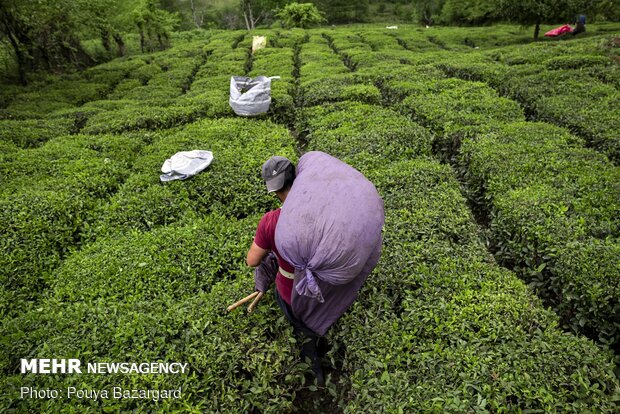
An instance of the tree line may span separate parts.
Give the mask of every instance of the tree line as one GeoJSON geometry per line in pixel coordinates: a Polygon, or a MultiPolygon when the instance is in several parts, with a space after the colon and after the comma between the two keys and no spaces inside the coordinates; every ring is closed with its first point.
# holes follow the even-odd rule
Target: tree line
{"type": "Polygon", "coordinates": [[[162,8],[159,0],[0,0],[0,42],[9,48],[16,62],[19,81],[25,85],[27,72],[39,71],[56,71],[72,67],[83,68],[98,62],[83,48],[82,41],[89,39],[99,39],[110,57],[126,55],[125,35],[129,33],[135,33],[139,35],[142,52],[165,48],[169,42],[169,34],[179,25],[180,19],[178,13],[172,13],[162,8]]]}
{"type": "Polygon", "coordinates": [[[7,48],[16,63],[18,80],[25,85],[28,72],[39,71],[56,71],[71,67],[83,68],[98,62],[82,46],[84,40],[99,39],[109,58],[126,55],[126,35],[132,33],[139,35],[141,51],[150,51],[167,47],[170,33],[175,30],[207,29],[216,28],[250,30],[271,25],[278,21],[294,25],[298,22],[320,22],[330,24],[369,22],[384,18],[390,21],[418,22],[425,25],[441,24],[452,25],[480,25],[503,21],[535,26],[534,37],[538,37],[540,24],[572,21],[577,14],[585,14],[591,18],[601,18],[616,21],[620,19],[620,5],[618,0],[393,0],[375,2],[364,0],[311,0],[293,10],[291,6],[292,0],[0,0],[0,46],[7,48]],[[282,13],[288,8],[290,14],[282,13]]]}

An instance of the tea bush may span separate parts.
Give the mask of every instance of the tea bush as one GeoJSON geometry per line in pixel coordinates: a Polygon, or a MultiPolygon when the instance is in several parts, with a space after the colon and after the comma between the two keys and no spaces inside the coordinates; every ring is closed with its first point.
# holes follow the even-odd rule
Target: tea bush
{"type": "Polygon", "coordinates": [[[85,362],[140,360],[188,363],[188,373],[176,375],[132,375],[114,374],[50,375],[18,374],[19,360],[3,357],[2,387],[8,392],[2,394],[2,406],[41,412],[57,412],[58,402],[43,399],[21,400],[17,397],[21,386],[41,388],[74,386],[79,389],[111,389],[115,386],[130,389],[182,389],[182,398],[146,402],[112,399],[75,399],[66,404],[82,412],[120,411],[149,412],[153,409],[195,412],[215,411],[233,413],[257,410],[268,413],[291,412],[296,393],[304,383],[305,364],[300,364],[292,343],[292,333],[283,317],[273,320],[279,310],[274,300],[268,297],[262,300],[257,310],[251,316],[240,310],[225,315],[225,307],[253,289],[249,279],[214,283],[210,291],[189,296],[180,301],[161,297],[155,300],[130,303],[103,299],[85,302],[63,303],[51,298],[40,308],[25,314],[2,327],[3,343],[10,352],[3,355],[31,355],[36,358],[48,355],[76,355],[85,362]]]}
{"type": "Polygon", "coordinates": [[[574,366],[563,357],[567,351],[576,347],[597,354],[596,348],[588,342],[564,336],[557,328],[557,319],[542,307],[514,274],[497,268],[486,252],[451,169],[431,161],[420,160],[395,163],[385,168],[391,157],[391,146],[379,146],[369,152],[356,141],[368,122],[384,126],[385,120],[369,114],[360,113],[354,104],[338,104],[307,109],[303,115],[309,134],[309,148],[330,151],[361,169],[376,185],[385,202],[387,215],[382,259],[353,308],[338,325],[332,339],[344,348],[344,357],[332,356],[332,363],[341,364],[348,377],[340,383],[351,390],[342,395],[341,405],[345,412],[372,411],[380,406],[406,410],[420,409],[457,412],[489,407],[519,409],[586,410],[590,408],[610,412],[614,409],[608,396],[617,385],[608,358],[601,354],[592,359],[577,351],[569,359],[582,358],[584,369],[573,375],[571,388],[579,391],[560,393],[562,380],[551,385],[549,378],[571,376],[574,366]],[[345,128],[341,117],[348,117],[361,126],[359,130],[345,128]],[[586,389],[580,388],[578,377],[588,377],[586,389]],[[503,393],[496,392],[496,381],[505,384],[503,393]],[[345,148],[355,148],[361,152],[349,154],[345,148]],[[467,378],[458,372],[476,372],[467,378]],[[501,372],[520,372],[518,376],[501,372]]]}
{"type": "Polygon", "coordinates": [[[314,34],[309,37],[308,42],[303,44],[300,54],[300,59],[301,65],[300,70],[300,74],[302,82],[306,82],[327,76],[347,73],[351,72],[344,64],[341,59],[329,46],[323,37],[314,34]]]}
{"type": "Polygon", "coordinates": [[[417,160],[395,163],[370,175],[385,201],[387,215],[382,259],[357,302],[339,324],[337,337],[347,346],[343,369],[350,374],[351,390],[343,398],[344,412],[369,411],[387,406],[395,410],[418,410],[459,412],[480,409],[598,410],[612,413],[613,405],[608,396],[616,386],[608,358],[598,352],[592,343],[559,332],[555,316],[545,310],[513,274],[497,267],[488,258],[450,168],[431,161],[417,160]],[[569,379],[571,386],[565,387],[560,378],[569,379]]]}
{"type": "Polygon", "coordinates": [[[2,304],[2,314],[4,315],[38,297],[45,285],[50,273],[70,251],[81,244],[81,233],[93,219],[91,213],[101,201],[113,193],[128,174],[128,164],[140,145],[121,137],[101,137],[90,141],[88,137],[70,137],[55,138],[39,149],[20,150],[4,155],[0,171],[4,185],[0,194],[1,209],[0,214],[0,247],[4,253],[0,258],[2,284],[14,294],[2,304]]]}
{"type": "Polygon", "coordinates": [[[359,84],[351,74],[342,74],[323,78],[305,82],[301,84],[302,101],[304,106],[310,106],[319,105],[325,103],[343,101],[349,100],[371,104],[379,104],[381,101],[381,95],[379,90],[375,85],[359,84]]]}
{"type": "Polygon", "coordinates": [[[591,238],[583,241],[569,243],[558,251],[557,258],[551,266],[550,273],[563,276],[551,280],[551,287],[557,296],[551,299],[554,309],[565,323],[569,324],[574,332],[584,332],[603,343],[613,346],[617,352],[620,341],[620,325],[617,318],[620,313],[618,301],[620,284],[618,280],[620,273],[619,263],[617,259],[620,252],[620,245],[616,239],[602,240],[591,238]]]}
{"type": "Polygon", "coordinates": [[[72,130],[74,122],[72,119],[55,119],[53,120],[34,119],[30,120],[0,120],[0,139],[9,141],[22,148],[36,147],[49,140],[57,136],[66,135],[72,130]]]}
{"type": "Polygon", "coordinates": [[[166,227],[143,233],[133,232],[123,236],[105,239],[90,244],[65,260],[62,267],[55,272],[51,287],[56,298],[64,302],[89,301],[100,299],[115,300],[127,303],[152,301],[164,292],[166,298],[178,300],[209,291],[212,286],[221,281],[248,278],[249,270],[244,261],[245,253],[252,242],[252,237],[260,217],[251,217],[242,221],[227,220],[224,216],[208,216],[185,227],[166,227]]]}
{"type": "MultiPolygon", "coordinates": [[[[473,200],[490,211],[492,232],[498,249],[497,258],[521,270],[528,281],[539,288],[543,296],[561,305],[565,314],[579,314],[582,323],[601,324],[608,331],[607,325],[618,316],[613,304],[599,303],[596,287],[569,282],[570,274],[556,273],[564,267],[553,270],[545,269],[561,256],[557,254],[570,241],[584,241],[594,238],[617,237],[620,233],[620,187],[620,170],[595,151],[583,148],[581,141],[560,128],[538,123],[522,123],[498,127],[495,132],[465,140],[460,155],[465,171],[464,175],[469,187],[478,197],[473,200]],[[602,318],[599,311],[591,321],[584,317],[590,309],[604,308],[608,318],[602,318]],[[579,297],[586,305],[573,301],[571,297],[579,297]],[[568,310],[574,304],[580,308],[568,310]]],[[[600,281],[606,291],[612,291],[618,281],[611,277],[600,281]]],[[[569,324],[577,327],[576,319],[570,319],[569,324]]],[[[595,337],[606,335],[596,332],[595,337]]],[[[584,268],[590,267],[587,259],[584,268]]],[[[613,333],[610,341],[618,334],[613,333]]],[[[611,267],[606,273],[612,274],[611,267]]],[[[606,266],[602,260],[600,267],[606,266]]]]}
{"type": "Polygon", "coordinates": [[[469,82],[457,79],[447,79],[428,82],[408,83],[405,90],[410,95],[397,105],[400,111],[411,116],[414,121],[428,128],[437,135],[433,145],[437,152],[444,157],[449,157],[460,144],[460,140],[463,134],[463,127],[483,127],[492,123],[517,121],[525,119],[523,112],[518,104],[508,99],[499,97],[495,91],[483,83],[475,82],[469,82]]]}
{"type": "Polygon", "coordinates": [[[274,207],[276,199],[265,191],[260,172],[261,164],[272,155],[282,155],[294,160],[294,143],[287,130],[270,122],[245,119],[202,120],[201,121],[163,136],[142,151],[144,155],[136,159],[132,174],[102,212],[97,228],[99,234],[137,229],[145,230],[179,221],[185,217],[202,216],[213,211],[221,212],[229,216],[242,217],[258,212],[262,212],[274,207]],[[186,151],[200,149],[213,151],[214,161],[206,170],[186,181],[160,182],[159,177],[162,164],[178,151],[186,151]]]}
{"type": "Polygon", "coordinates": [[[82,73],[82,77],[91,82],[107,84],[111,86],[119,84],[122,80],[131,75],[142,66],[145,65],[145,61],[141,58],[137,57],[129,57],[124,59],[116,59],[112,61],[98,65],[94,67],[87,69],[82,73]]]}
{"type": "Polygon", "coordinates": [[[581,38],[515,46],[531,35],[513,26],[467,28],[354,26],[311,30],[195,31],[173,35],[172,49],[120,59],[71,75],[42,77],[27,88],[1,88],[0,97],[0,292],[0,370],[0,410],[22,412],[380,412],[615,412],[620,389],[609,347],[617,351],[619,194],[618,168],[588,145],[614,158],[618,80],[613,38],[594,36],[595,25],[581,38]],[[363,172],[376,186],[385,203],[383,256],[348,313],[328,332],[327,387],[314,387],[309,367],[299,359],[292,330],[269,294],[251,316],[240,310],[226,314],[225,307],[253,291],[251,271],[243,262],[261,213],[280,205],[260,179],[260,166],[271,155],[284,155],[295,161],[303,150],[326,150],[363,172]],[[20,358],[79,357],[84,363],[102,361],[176,361],[189,363],[189,373],[181,375],[20,375],[20,358]],[[18,398],[22,385],[39,389],[182,388],[182,399],[158,401],[76,399],[69,401],[18,398]],[[234,117],[228,103],[230,76],[283,76],[272,84],[272,108],[266,116],[250,119],[234,117]],[[213,150],[214,161],[205,171],[185,181],[159,182],[161,165],[176,152],[194,149],[213,150]],[[267,36],[267,48],[250,53],[254,34],[267,36]],[[518,276],[541,292],[542,302],[518,276]],[[440,163],[436,155],[451,160],[452,166],[440,163]]]}
{"type": "Polygon", "coordinates": [[[405,159],[416,156],[431,155],[430,136],[425,130],[397,112],[377,106],[351,102],[338,104],[317,106],[306,110],[301,115],[305,121],[297,128],[308,132],[308,150],[319,149],[342,159],[346,159],[360,152],[367,153],[393,160],[398,159],[405,159]]]}
{"type": "Polygon", "coordinates": [[[618,92],[614,84],[614,78],[601,73],[612,73],[613,69],[605,70],[595,68],[606,68],[612,61],[594,48],[591,40],[573,44],[553,47],[543,45],[517,49],[512,55],[524,57],[522,61],[515,61],[516,57],[506,58],[506,51],[497,51],[487,54],[503,64],[490,65],[485,62],[478,64],[458,62],[441,63],[440,65],[449,75],[472,80],[481,80],[487,82],[502,94],[518,101],[523,105],[530,118],[549,122],[566,127],[586,139],[588,144],[606,154],[616,165],[620,152],[620,138],[617,133],[617,110],[618,92]],[[548,54],[543,58],[543,52],[548,54]]]}
{"type": "Polygon", "coordinates": [[[269,114],[274,120],[289,124],[293,122],[294,116],[294,97],[295,81],[293,73],[294,71],[294,53],[292,48],[286,48],[270,49],[266,48],[257,50],[253,56],[252,61],[252,69],[247,76],[251,77],[264,76],[270,77],[273,76],[280,76],[280,79],[272,80],[271,85],[271,92],[272,102],[269,110],[269,114]]]}

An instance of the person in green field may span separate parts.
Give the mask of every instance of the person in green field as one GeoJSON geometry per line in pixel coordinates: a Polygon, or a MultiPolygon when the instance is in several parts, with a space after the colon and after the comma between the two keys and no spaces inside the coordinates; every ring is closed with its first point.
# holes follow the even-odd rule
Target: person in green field
{"type": "MultiPolygon", "coordinates": [[[[275,294],[276,301],[293,328],[300,347],[302,359],[308,358],[319,385],[324,386],[324,376],[317,348],[319,336],[293,314],[291,298],[292,294],[295,268],[282,258],[276,247],[275,240],[275,230],[281,211],[280,207],[278,209],[265,213],[258,225],[253,243],[248,251],[246,261],[249,266],[258,268],[255,274],[256,289],[261,292],[265,293],[274,280],[276,285],[275,294]],[[278,263],[270,266],[269,256],[272,251],[278,263]]],[[[284,203],[295,179],[295,166],[286,157],[274,156],[264,163],[262,169],[262,175],[268,191],[275,193],[279,200],[284,203]]]]}
{"type": "Polygon", "coordinates": [[[575,26],[570,33],[574,36],[580,33],[584,33],[586,30],[585,23],[586,25],[586,16],[584,15],[579,15],[576,21],[575,26]]]}

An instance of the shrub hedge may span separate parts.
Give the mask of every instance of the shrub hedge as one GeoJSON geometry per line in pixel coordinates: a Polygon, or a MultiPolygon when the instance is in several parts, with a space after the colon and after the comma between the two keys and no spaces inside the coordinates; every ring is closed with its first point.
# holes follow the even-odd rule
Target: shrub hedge
{"type": "Polygon", "coordinates": [[[613,395],[619,390],[610,358],[584,339],[562,333],[557,326],[557,317],[542,308],[539,302],[513,274],[496,266],[489,258],[482,244],[451,169],[433,161],[415,160],[394,163],[369,175],[385,200],[387,212],[383,254],[380,264],[369,280],[359,300],[339,324],[335,335],[346,349],[341,365],[350,377],[350,391],[342,396],[344,412],[374,411],[387,407],[395,411],[464,412],[480,410],[502,411],[541,410],[548,412],[614,411],[613,395]]]}
{"type": "Polygon", "coordinates": [[[92,210],[117,189],[129,172],[128,165],[140,145],[123,137],[100,137],[96,139],[72,136],[57,138],[38,149],[16,151],[4,156],[0,171],[4,185],[0,194],[0,248],[3,253],[0,258],[0,275],[3,286],[13,293],[2,300],[1,313],[7,315],[39,296],[46,283],[51,272],[69,252],[81,244],[81,234],[93,220],[92,210]]]}
{"type": "Polygon", "coordinates": [[[145,402],[112,399],[77,399],[70,402],[72,408],[81,412],[175,410],[194,412],[214,411],[231,413],[240,411],[283,412],[292,411],[296,393],[305,383],[306,364],[299,363],[291,329],[283,317],[273,319],[278,310],[271,296],[264,298],[254,313],[249,315],[241,309],[227,314],[224,308],[253,290],[250,271],[242,262],[258,217],[236,222],[213,216],[184,227],[159,229],[152,232],[102,241],[71,257],[57,275],[56,289],[39,308],[23,314],[2,326],[2,342],[7,352],[1,358],[3,392],[1,403],[3,407],[40,412],[56,412],[58,402],[44,399],[18,399],[20,387],[53,388],[73,386],[82,389],[111,389],[115,386],[131,389],[182,389],[182,398],[145,402]],[[35,358],[56,355],[80,358],[84,363],[94,361],[174,361],[188,364],[188,373],[176,375],[19,375],[19,357],[24,355],[35,358]]]}
{"type": "MultiPolygon", "coordinates": [[[[444,157],[449,157],[458,146],[463,135],[463,128],[474,128],[488,125],[492,123],[518,121],[525,119],[522,109],[515,101],[499,97],[496,92],[487,85],[479,82],[469,82],[457,79],[446,79],[428,82],[405,83],[405,89],[409,95],[397,107],[402,112],[411,116],[413,120],[430,129],[436,136],[434,143],[435,150],[444,157]]],[[[401,82],[398,86],[403,87],[401,82]]]]}
{"type": "Polygon", "coordinates": [[[569,45],[552,46],[545,45],[522,47],[510,53],[503,51],[488,52],[487,56],[496,60],[501,64],[490,64],[484,61],[479,64],[450,61],[439,64],[450,75],[467,79],[486,81],[504,95],[518,101],[526,110],[530,118],[553,123],[568,128],[585,139],[589,145],[604,153],[617,165],[620,154],[620,143],[617,102],[620,98],[613,72],[612,61],[598,50],[592,39],[569,45]]]}
{"type": "MultiPolygon", "coordinates": [[[[373,411],[377,410],[459,412],[479,410],[520,410],[575,411],[592,410],[613,412],[612,397],[618,390],[610,357],[585,340],[563,334],[557,327],[557,317],[542,308],[540,303],[512,273],[497,267],[487,253],[451,167],[428,160],[392,161],[392,148],[387,145],[368,152],[349,153],[347,148],[358,148],[359,129],[343,129],[340,117],[347,113],[363,128],[365,118],[351,108],[353,103],[307,109],[310,148],[332,151],[360,168],[376,185],[385,202],[387,214],[382,258],[353,307],[333,330],[331,338],[338,350],[330,355],[332,363],[347,375],[340,380],[343,394],[337,398],[344,412],[373,411]],[[346,112],[333,111],[342,107],[346,112]]],[[[384,123],[380,116],[367,115],[368,122],[384,123]]]]}
{"type": "Polygon", "coordinates": [[[12,142],[20,148],[36,147],[49,140],[57,136],[66,135],[73,129],[74,123],[73,119],[55,119],[53,120],[34,119],[30,120],[0,120],[0,139],[12,142]]]}
{"type": "Polygon", "coordinates": [[[101,234],[121,232],[131,229],[146,230],[217,211],[229,216],[242,217],[258,212],[263,212],[274,207],[276,199],[265,191],[260,172],[261,164],[272,155],[283,155],[295,160],[294,142],[285,128],[268,121],[235,118],[218,120],[205,120],[190,125],[176,132],[165,134],[143,150],[143,155],[136,160],[131,175],[119,191],[101,211],[96,233],[101,234]],[[215,156],[212,164],[204,171],[188,180],[163,183],[159,181],[160,170],[164,161],[179,151],[186,151],[194,149],[211,150],[215,156]]]}
{"type": "Polygon", "coordinates": [[[252,57],[252,69],[247,75],[251,77],[264,76],[280,76],[280,79],[271,81],[271,93],[272,101],[269,112],[269,116],[277,122],[292,123],[294,118],[294,96],[295,92],[294,65],[294,52],[292,48],[267,48],[257,50],[252,57]]]}
{"type": "Polygon", "coordinates": [[[496,127],[495,131],[464,141],[459,157],[468,186],[474,194],[473,201],[490,212],[492,236],[497,249],[496,258],[516,268],[546,298],[557,305],[569,326],[576,327],[588,325],[588,329],[580,330],[607,343],[618,343],[618,306],[616,302],[595,293],[600,289],[612,293],[619,282],[614,274],[615,264],[611,261],[601,260],[595,265],[593,260],[582,253],[570,261],[586,270],[597,265],[601,278],[591,285],[575,282],[575,270],[567,270],[564,275],[565,264],[555,268],[553,263],[567,253],[566,244],[571,241],[586,243],[592,251],[597,242],[591,238],[603,239],[620,235],[620,169],[614,167],[600,154],[592,150],[583,148],[580,140],[561,128],[539,123],[519,123],[496,127]]]}
{"type": "Polygon", "coordinates": [[[250,55],[252,37],[244,31],[196,31],[181,35],[172,49],[135,58],[119,59],[70,77],[52,77],[24,90],[0,92],[0,127],[7,131],[0,141],[0,254],[1,376],[0,410],[24,412],[180,411],[195,412],[377,412],[615,412],[620,391],[611,354],[585,338],[561,331],[560,323],[614,347],[618,309],[618,168],[583,144],[613,142],[612,127],[597,111],[614,114],[618,77],[596,41],[561,42],[480,52],[475,50],[522,39],[513,26],[500,29],[504,38],[490,36],[487,29],[402,28],[398,30],[374,29],[260,30],[255,33],[268,36],[269,47],[250,55]],[[259,166],[275,153],[296,160],[295,145],[329,152],[361,170],[376,186],[386,204],[383,257],[352,307],[329,333],[327,388],[315,391],[307,365],[300,362],[291,329],[270,295],[250,317],[240,310],[226,315],[224,308],[252,291],[252,277],[243,260],[261,212],[276,207],[276,198],[265,193],[259,166]],[[96,361],[177,361],[189,363],[188,375],[19,375],[19,358],[51,356],[96,361]],[[302,140],[296,143],[284,126],[264,119],[229,118],[228,87],[231,75],[276,75],[287,77],[274,83],[271,119],[297,128],[302,140]],[[153,402],[121,400],[73,400],[62,406],[49,399],[18,399],[20,386],[40,388],[183,388],[182,399],[153,402]],[[208,169],[189,180],[161,184],[160,165],[176,151],[210,149],[216,157],[208,169]],[[497,256],[527,273],[528,281],[549,293],[544,299],[559,315],[549,312],[514,273],[499,267],[485,245],[487,236],[501,244],[497,256]],[[571,127],[581,138],[545,123],[525,123],[523,110],[514,102],[498,96],[491,87],[508,98],[519,92],[527,114],[571,127]],[[566,86],[592,84],[576,102],[582,106],[569,126],[566,86]],[[476,213],[489,213],[490,230],[480,231],[461,191],[465,190],[476,213]],[[452,156],[467,185],[461,188],[453,168],[432,158],[433,152],[452,156]],[[19,149],[15,143],[37,144],[47,132],[61,134],[37,148],[19,149]],[[120,136],[102,134],[109,131],[129,131],[120,136]]]}
{"type": "Polygon", "coordinates": [[[415,156],[425,156],[431,153],[430,143],[431,139],[428,132],[402,115],[389,109],[374,105],[369,105],[356,102],[347,102],[338,104],[317,106],[305,110],[301,115],[302,120],[298,126],[298,130],[307,131],[308,150],[320,149],[342,159],[350,158],[360,152],[388,158],[389,160],[406,159],[415,156]]]}

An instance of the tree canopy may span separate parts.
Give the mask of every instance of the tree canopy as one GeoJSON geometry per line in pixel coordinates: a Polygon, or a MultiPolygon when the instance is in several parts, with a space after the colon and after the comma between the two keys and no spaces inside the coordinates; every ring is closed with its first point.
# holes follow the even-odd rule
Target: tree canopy
{"type": "Polygon", "coordinates": [[[286,27],[294,27],[307,28],[314,25],[319,24],[325,20],[315,5],[311,3],[291,3],[284,7],[277,15],[286,27]]]}

